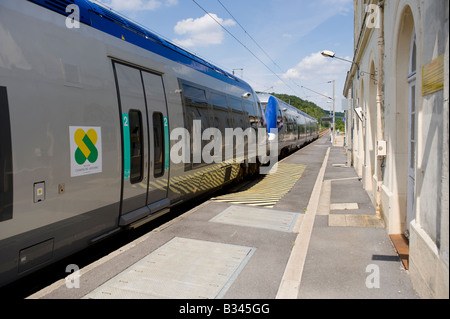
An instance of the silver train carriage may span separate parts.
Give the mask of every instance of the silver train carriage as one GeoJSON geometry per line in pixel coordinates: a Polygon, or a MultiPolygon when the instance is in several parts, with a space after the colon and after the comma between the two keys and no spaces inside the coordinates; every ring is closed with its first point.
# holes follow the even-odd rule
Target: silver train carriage
{"type": "Polygon", "coordinates": [[[311,116],[272,95],[263,93],[258,93],[257,96],[262,106],[267,126],[267,130],[275,129],[278,134],[278,147],[279,155],[283,155],[297,149],[319,137],[319,125],[317,120],[311,116]]]}
{"type": "MultiPolygon", "coordinates": [[[[83,0],[1,0],[0,8],[0,286],[24,276],[44,266],[61,259],[125,228],[136,227],[167,212],[175,205],[206,192],[219,188],[239,177],[244,165],[224,161],[212,164],[188,161],[176,163],[170,159],[170,149],[177,143],[168,136],[176,128],[186,128],[191,134],[193,120],[201,120],[202,127],[216,127],[223,132],[226,127],[237,128],[262,127],[264,116],[254,91],[247,83],[159,37],[122,16],[98,4],[83,0]]],[[[192,143],[188,151],[192,160],[192,143]]]]}

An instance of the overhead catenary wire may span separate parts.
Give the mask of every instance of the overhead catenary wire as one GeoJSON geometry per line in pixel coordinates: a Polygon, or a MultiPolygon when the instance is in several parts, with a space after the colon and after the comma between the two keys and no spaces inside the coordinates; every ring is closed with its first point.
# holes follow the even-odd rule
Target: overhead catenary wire
{"type": "Polygon", "coordinates": [[[227,12],[240,27],[247,35],[258,47],[275,66],[282,72],[284,72],[281,68],[269,55],[258,43],[246,30],[242,25],[234,16],[225,6],[220,0],[217,0],[219,3],[227,12]]]}
{"type": "Polygon", "coordinates": [[[196,0],[191,0],[203,11],[212,19],[226,32],[232,37],[242,46],[254,57],[262,64],[273,74],[283,83],[293,92],[295,93],[295,90],[290,87],[281,77],[277,74],[263,61],[251,50],[241,41],[235,36],[213,16],[199,4],[196,0]]]}
{"type": "MultiPolygon", "coordinates": [[[[243,26],[230,11],[225,6],[220,0],[217,0],[219,3],[233,19],[240,27],[244,32],[256,45],[266,56],[280,71],[284,73],[285,72],[269,55],[262,47],[247,31],[243,26]]],[[[291,79],[289,80],[295,85],[301,87],[301,86],[296,83],[291,79]]],[[[286,84],[284,81],[282,82],[286,84]]]]}
{"type": "Polygon", "coordinates": [[[308,88],[304,86],[301,86],[301,88],[306,89],[310,91],[328,99],[333,100],[333,98],[318,92],[308,88]]]}

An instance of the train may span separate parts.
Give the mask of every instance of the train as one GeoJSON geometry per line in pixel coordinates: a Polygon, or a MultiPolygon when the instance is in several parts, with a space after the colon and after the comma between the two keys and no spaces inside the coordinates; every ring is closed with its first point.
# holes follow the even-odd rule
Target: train
{"type": "Polygon", "coordinates": [[[268,134],[278,134],[278,156],[282,157],[295,150],[313,141],[319,137],[319,124],[316,119],[304,112],[274,96],[266,93],[257,93],[258,99],[261,104],[265,117],[268,134]]]}
{"type": "MultiPolygon", "coordinates": [[[[116,12],[98,3],[85,0],[1,0],[0,8],[0,287],[5,285],[126,229],[133,229],[169,212],[171,208],[244,177],[262,164],[235,150],[231,161],[223,156],[217,161],[196,160],[196,146],[192,143],[198,129],[214,128],[225,136],[226,128],[262,129],[267,127],[264,104],[248,83],[162,38],[116,12]],[[185,129],[177,139],[172,137],[177,128],[185,129]],[[186,143],[180,145],[178,141],[184,138],[186,143]],[[186,160],[174,161],[175,156],[186,160]]],[[[279,102],[284,119],[279,132],[280,144],[284,149],[292,140],[296,146],[312,137],[290,108],[279,102]]],[[[208,141],[202,140],[201,147],[205,147],[208,141]]]]}

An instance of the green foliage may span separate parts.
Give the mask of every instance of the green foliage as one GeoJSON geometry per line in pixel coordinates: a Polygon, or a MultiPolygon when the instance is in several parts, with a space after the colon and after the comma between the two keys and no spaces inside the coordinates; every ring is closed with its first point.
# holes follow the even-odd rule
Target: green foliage
{"type": "Polygon", "coordinates": [[[345,123],[342,119],[342,117],[336,117],[335,122],[335,127],[336,131],[338,130],[343,133],[345,130],[345,123]]]}
{"type": "Polygon", "coordinates": [[[272,93],[270,94],[272,95],[295,107],[311,116],[315,118],[320,122],[320,119],[326,115],[325,111],[314,103],[309,101],[304,100],[296,96],[284,94],[280,94],[272,93]]]}

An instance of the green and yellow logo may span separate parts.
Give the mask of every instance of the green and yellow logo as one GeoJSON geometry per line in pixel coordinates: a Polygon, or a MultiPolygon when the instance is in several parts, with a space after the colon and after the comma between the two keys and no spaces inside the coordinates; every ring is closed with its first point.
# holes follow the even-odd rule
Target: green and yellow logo
{"type": "Polygon", "coordinates": [[[71,165],[71,177],[93,174],[102,172],[102,146],[101,127],[70,126],[69,125],[70,143],[71,165]]]}
{"type": "Polygon", "coordinates": [[[83,165],[87,160],[91,163],[95,163],[98,158],[98,150],[96,146],[98,139],[97,132],[93,129],[91,129],[86,132],[81,128],[75,131],[74,138],[75,143],[78,147],[75,152],[75,159],[78,165],[83,165]]]}

